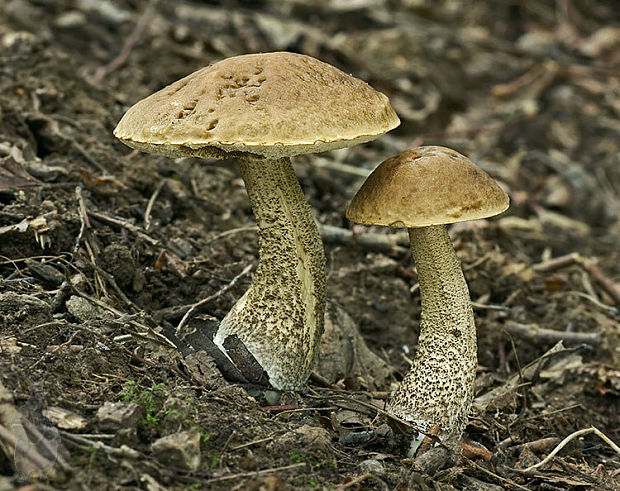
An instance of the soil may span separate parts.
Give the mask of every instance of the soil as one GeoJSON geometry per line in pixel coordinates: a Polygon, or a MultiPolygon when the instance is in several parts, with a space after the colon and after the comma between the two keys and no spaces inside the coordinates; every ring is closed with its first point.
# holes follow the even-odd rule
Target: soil
{"type": "Polygon", "coordinates": [[[620,462],[612,442],[620,442],[620,294],[620,13],[614,1],[467,2],[414,0],[298,1],[0,0],[0,489],[490,489],[620,489],[620,462]],[[478,329],[478,373],[474,409],[459,449],[437,447],[414,459],[407,456],[410,430],[384,414],[387,397],[406,373],[416,346],[420,301],[414,264],[404,244],[378,250],[359,240],[343,244],[326,238],[329,304],[350,316],[369,349],[391,367],[389,377],[380,379],[365,373],[341,373],[331,381],[316,375],[302,394],[282,393],[225,379],[209,355],[201,352],[184,357],[167,339],[189,306],[214,294],[194,323],[221,319],[251,283],[251,273],[221,292],[246,267],[257,263],[257,239],[251,210],[235,160],[170,159],[130,151],[111,134],[126,109],[141,98],[199,68],[229,56],[278,49],[312,55],[362,79],[389,96],[403,124],[374,142],[344,150],[294,158],[296,171],[318,222],[375,238],[399,231],[355,226],[344,219],[344,210],[368,171],[390,156],[415,145],[442,144],[468,155],[502,184],[511,196],[512,208],[498,218],[454,225],[450,231],[471,292],[478,329]],[[160,438],[181,433],[191,440],[200,465],[192,466],[190,457],[158,452],[160,438]],[[595,426],[598,431],[578,435],[541,467],[524,471],[547,456],[564,437],[595,426]],[[120,402],[133,414],[107,424],[101,408],[120,402]]]}

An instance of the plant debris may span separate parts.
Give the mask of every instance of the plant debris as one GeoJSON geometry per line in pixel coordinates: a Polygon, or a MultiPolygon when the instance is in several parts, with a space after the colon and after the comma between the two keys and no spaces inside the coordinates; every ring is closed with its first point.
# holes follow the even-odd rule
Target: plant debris
{"type": "Polygon", "coordinates": [[[518,2],[399,0],[210,2],[137,0],[13,0],[0,3],[0,487],[186,489],[595,489],[620,489],[620,246],[620,34],[616,4],[607,0],[518,2]],[[197,69],[229,56],[279,50],[300,52],[331,63],[388,95],[403,124],[370,144],[294,159],[295,170],[320,227],[328,260],[328,303],[333,333],[324,339],[323,356],[303,393],[281,393],[267,388],[248,359],[245,374],[227,358],[209,351],[209,333],[247,289],[258,260],[257,230],[235,160],[170,159],[128,151],[111,133],[121,116],[136,101],[197,69]],[[352,225],[343,212],[365,177],[384,159],[417,145],[443,145],[467,155],[502,185],[511,197],[511,208],[499,218],[453,225],[449,230],[469,286],[478,328],[478,364],[474,406],[461,444],[436,445],[428,434],[425,452],[413,459],[406,456],[416,427],[385,412],[386,402],[414,358],[420,317],[419,287],[406,236],[397,231],[352,225]]]}

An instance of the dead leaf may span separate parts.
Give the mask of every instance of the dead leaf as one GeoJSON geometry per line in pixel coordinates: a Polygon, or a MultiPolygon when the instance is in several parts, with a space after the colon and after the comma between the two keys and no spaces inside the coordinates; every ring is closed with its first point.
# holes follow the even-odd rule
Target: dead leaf
{"type": "Polygon", "coordinates": [[[51,407],[42,411],[43,415],[55,424],[59,428],[69,430],[79,430],[83,429],[88,425],[88,421],[80,415],[66,409],[58,407],[51,407]]]}
{"type": "Polygon", "coordinates": [[[468,439],[464,437],[458,442],[462,450],[462,455],[469,459],[474,459],[481,458],[486,461],[490,461],[494,454],[490,451],[483,445],[477,442],[468,439]]]}
{"type": "Polygon", "coordinates": [[[11,155],[0,160],[0,192],[9,192],[23,188],[35,186],[42,183],[26,172],[20,164],[11,155]]]}
{"type": "Polygon", "coordinates": [[[29,222],[28,218],[23,220],[16,224],[0,227],[0,236],[7,233],[13,232],[22,233],[28,230],[29,222]]]}

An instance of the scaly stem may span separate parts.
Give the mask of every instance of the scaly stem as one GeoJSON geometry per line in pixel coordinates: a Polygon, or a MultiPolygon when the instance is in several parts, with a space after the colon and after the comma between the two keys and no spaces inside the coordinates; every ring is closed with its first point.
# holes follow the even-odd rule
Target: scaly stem
{"type": "Polygon", "coordinates": [[[467,420],[473,397],[473,388],[477,364],[476,331],[468,288],[445,225],[409,229],[411,247],[419,278],[422,309],[418,349],[411,370],[405,377],[390,403],[390,409],[393,414],[427,428],[435,424],[441,425],[441,436],[460,436],[467,420]]]}
{"type": "Polygon", "coordinates": [[[248,159],[240,160],[242,174],[259,229],[259,264],[251,287],[222,321],[214,341],[221,347],[227,335],[237,334],[268,374],[273,387],[285,390],[300,390],[307,379],[313,366],[324,324],[325,294],[325,257],[321,238],[292,166],[289,158],[275,159],[248,159]]]}

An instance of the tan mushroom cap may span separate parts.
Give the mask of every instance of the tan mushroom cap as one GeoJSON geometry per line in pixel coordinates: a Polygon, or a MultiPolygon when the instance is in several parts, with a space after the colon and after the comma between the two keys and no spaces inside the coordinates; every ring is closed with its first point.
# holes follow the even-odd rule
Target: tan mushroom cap
{"type": "Polygon", "coordinates": [[[509,197],[490,176],[479,168],[468,158],[453,150],[438,146],[426,146],[407,150],[381,163],[367,179],[350,204],[346,212],[347,219],[359,223],[412,228],[446,224],[490,217],[505,211],[509,205],[509,197]]]}
{"type": "Polygon", "coordinates": [[[373,139],[396,127],[400,122],[387,97],[364,82],[310,56],[284,52],[245,55],[229,58],[197,71],[140,101],[128,110],[114,131],[115,136],[131,147],[144,151],[172,156],[189,155],[208,157],[225,157],[222,152],[246,152],[268,157],[282,157],[346,147],[373,139]]]}

